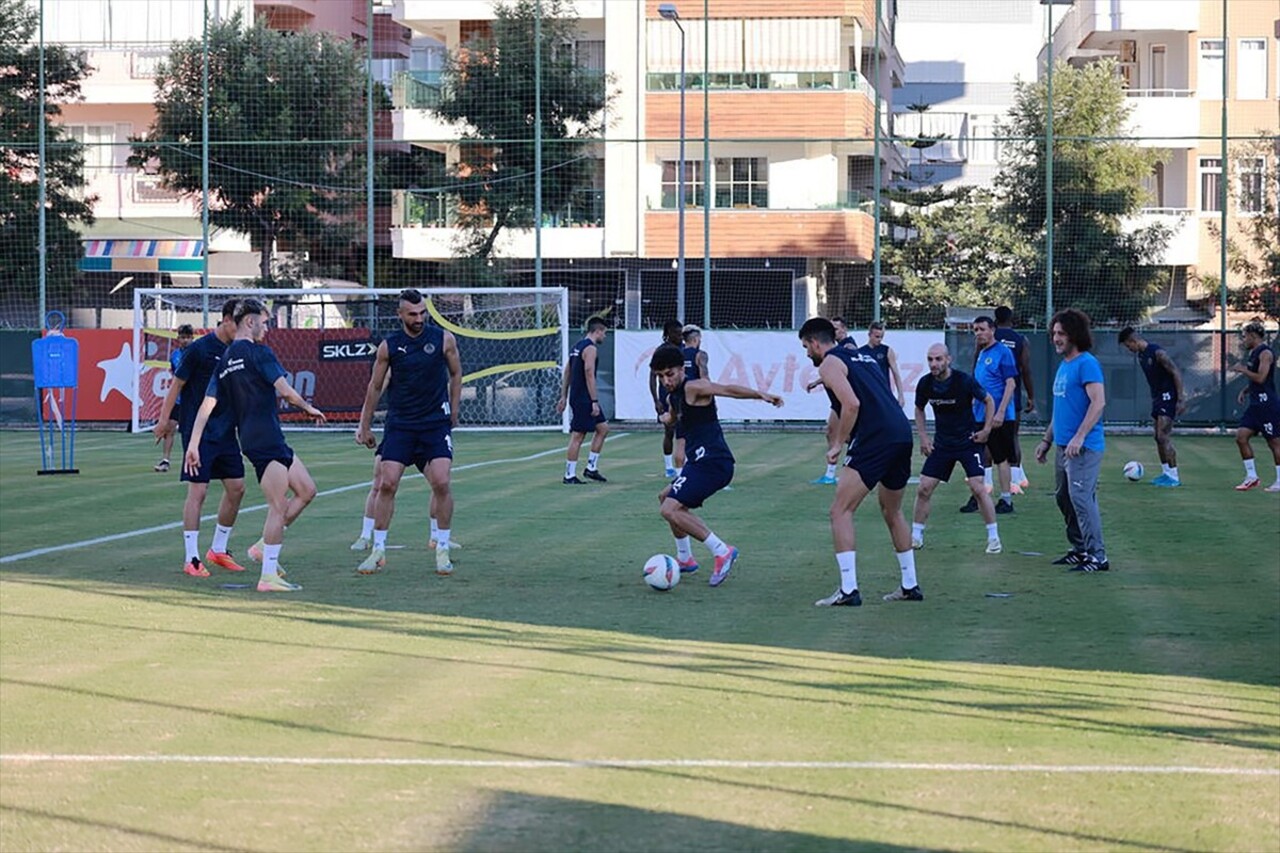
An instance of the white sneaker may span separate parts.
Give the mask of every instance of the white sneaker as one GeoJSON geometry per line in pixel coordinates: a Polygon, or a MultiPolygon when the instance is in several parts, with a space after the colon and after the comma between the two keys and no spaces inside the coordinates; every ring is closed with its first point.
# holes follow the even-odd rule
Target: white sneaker
{"type": "Polygon", "coordinates": [[[911,541],[911,545],[912,549],[922,549],[924,546],[924,541],[922,537],[912,536],[911,541]]]}
{"type": "Polygon", "coordinates": [[[354,552],[361,552],[369,550],[371,543],[370,539],[362,536],[353,542],[349,548],[354,552]]]}
{"type": "Polygon", "coordinates": [[[1280,478],[1274,483],[1263,490],[1269,493],[1280,493],[1280,478]]]}
{"type": "Polygon", "coordinates": [[[985,551],[988,554],[998,554],[1002,552],[1002,544],[999,538],[988,539],[985,551]]]}
{"type": "Polygon", "coordinates": [[[453,565],[450,559],[450,548],[436,548],[436,574],[442,576],[449,576],[453,573],[454,569],[453,565]]]}
{"type": "Polygon", "coordinates": [[[365,575],[375,574],[382,571],[385,565],[385,549],[374,547],[367,558],[357,567],[356,571],[358,574],[365,575]]]}

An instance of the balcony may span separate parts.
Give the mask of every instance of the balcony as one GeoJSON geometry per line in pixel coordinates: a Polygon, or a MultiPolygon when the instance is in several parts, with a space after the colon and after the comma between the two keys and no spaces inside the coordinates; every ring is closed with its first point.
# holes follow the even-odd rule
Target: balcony
{"type": "Polygon", "coordinates": [[[443,151],[463,135],[464,129],[457,124],[443,120],[433,110],[440,104],[441,91],[441,72],[399,72],[393,80],[392,98],[395,109],[392,113],[392,138],[412,143],[434,150],[443,151]]]}
{"type": "MultiPolygon", "coordinates": [[[[447,2],[440,0],[395,0],[391,14],[395,20],[420,31],[425,31],[430,28],[431,23],[443,21],[493,21],[496,17],[493,0],[451,0],[447,2]]],[[[605,0],[576,0],[571,5],[570,15],[583,20],[604,18],[605,0]]]]}
{"type": "MultiPolygon", "coordinates": [[[[813,257],[867,260],[873,257],[874,239],[874,221],[862,202],[853,201],[849,207],[834,206],[827,209],[797,210],[766,209],[716,210],[711,211],[711,253],[713,257],[757,257],[768,256],[813,257]]],[[[676,257],[678,250],[678,211],[647,211],[644,219],[645,255],[653,257],[676,257]]],[[[703,210],[686,211],[685,222],[686,242],[693,238],[697,253],[701,253],[701,236],[703,232],[703,210]]]]}
{"type": "Polygon", "coordinates": [[[1136,144],[1143,147],[1172,148],[1195,148],[1198,144],[1200,121],[1200,104],[1193,90],[1171,89],[1130,89],[1126,91],[1128,106],[1132,107],[1125,131],[1135,137],[1136,144]],[[1153,135],[1161,132],[1171,134],[1168,138],[1153,135]]]}
{"type": "Polygon", "coordinates": [[[1139,31],[1161,31],[1192,32],[1200,29],[1200,0],[1162,0],[1155,2],[1148,0],[1077,0],[1060,21],[1053,38],[1054,56],[1060,59],[1070,59],[1100,48],[1114,40],[1115,34],[1139,31]]]}
{"type": "Polygon", "coordinates": [[[1144,208],[1139,214],[1122,221],[1122,228],[1127,233],[1158,224],[1166,226],[1171,232],[1169,243],[1156,263],[1157,265],[1180,266],[1196,265],[1199,260],[1199,223],[1194,210],[1177,208],[1144,208]]]}

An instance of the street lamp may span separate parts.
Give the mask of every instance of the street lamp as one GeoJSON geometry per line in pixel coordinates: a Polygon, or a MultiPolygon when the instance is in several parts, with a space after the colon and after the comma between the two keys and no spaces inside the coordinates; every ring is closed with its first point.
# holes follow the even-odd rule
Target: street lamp
{"type": "Polygon", "coordinates": [[[680,74],[679,78],[680,100],[678,173],[677,192],[678,219],[677,284],[677,319],[683,324],[685,317],[686,285],[685,250],[686,167],[685,152],[686,86],[685,66],[686,62],[685,35],[676,6],[671,3],[663,3],[658,6],[659,15],[664,19],[673,22],[680,32],[680,74]]]}

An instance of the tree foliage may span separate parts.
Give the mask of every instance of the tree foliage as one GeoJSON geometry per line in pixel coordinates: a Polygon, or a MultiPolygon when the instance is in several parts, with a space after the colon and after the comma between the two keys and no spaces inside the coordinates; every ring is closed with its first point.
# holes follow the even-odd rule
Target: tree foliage
{"type": "Polygon", "coordinates": [[[51,306],[62,304],[73,288],[82,246],[74,225],[93,224],[92,203],[96,200],[87,194],[82,146],[70,139],[53,118],[61,114],[58,104],[79,100],[81,82],[89,71],[85,57],[59,44],[45,45],[45,109],[42,117],[39,108],[39,46],[34,43],[39,13],[21,0],[0,0],[0,235],[0,279],[21,294],[30,294],[34,303],[39,281],[39,197],[38,176],[43,167],[46,186],[46,297],[51,306]],[[39,159],[38,137],[40,121],[45,125],[46,153],[43,163],[39,159]]]}
{"type": "MultiPolygon", "coordinates": [[[[1233,309],[1280,321],[1280,199],[1273,173],[1266,171],[1264,166],[1263,176],[1246,190],[1250,198],[1241,198],[1246,189],[1237,181],[1228,182],[1229,203],[1238,209],[1247,207],[1248,213],[1237,218],[1237,230],[1224,241],[1219,221],[1209,221],[1209,230],[1221,249],[1225,244],[1228,271],[1235,276],[1236,281],[1229,291],[1233,309]]],[[[1280,163],[1280,139],[1272,133],[1260,132],[1258,138],[1246,143],[1233,146],[1229,162],[1237,164],[1247,160],[1261,160],[1265,163],[1280,163]]]]}
{"type": "MultiPolygon", "coordinates": [[[[281,243],[314,250],[350,241],[352,213],[362,202],[367,78],[362,55],[352,43],[325,33],[275,31],[258,22],[247,28],[238,13],[225,21],[210,23],[208,31],[209,77],[209,219],[213,225],[248,235],[253,249],[261,252],[261,279],[273,280],[272,254],[281,243]]],[[[166,186],[201,203],[203,176],[201,148],[203,44],[199,38],[176,43],[156,74],[156,119],[144,138],[136,142],[130,164],[160,173],[166,186]]]]}
{"type": "MultiPolygon", "coordinates": [[[[1129,109],[1112,61],[1076,68],[1063,64],[1054,70],[1053,251],[1054,308],[1077,307],[1098,321],[1126,322],[1140,318],[1167,272],[1155,265],[1169,238],[1167,229],[1156,226],[1129,231],[1122,227],[1122,219],[1137,214],[1149,196],[1141,183],[1165,154],[1123,139],[1129,109]]],[[[1008,139],[1004,147],[1004,162],[995,182],[1001,201],[1001,218],[1033,245],[1042,259],[1048,255],[1045,222],[1047,161],[1044,141],[1047,137],[1047,82],[1017,83],[1015,102],[999,132],[1008,139]]],[[[1023,317],[1044,312],[1047,263],[1032,264],[1015,295],[1014,306],[1023,317]]]]}
{"type": "Polygon", "coordinates": [[[490,33],[474,36],[449,58],[442,80],[442,98],[434,112],[462,128],[457,161],[451,165],[447,189],[457,203],[458,226],[465,232],[463,253],[474,258],[489,258],[502,229],[534,226],[536,160],[535,139],[540,86],[542,157],[542,207],[545,216],[584,203],[584,192],[594,187],[595,163],[592,149],[604,133],[612,82],[603,72],[582,67],[572,48],[580,34],[569,0],[517,0],[509,5],[497,5],[490,33]],[[541,69],[539,82],[535,22],[540,12],[541,69]]]}

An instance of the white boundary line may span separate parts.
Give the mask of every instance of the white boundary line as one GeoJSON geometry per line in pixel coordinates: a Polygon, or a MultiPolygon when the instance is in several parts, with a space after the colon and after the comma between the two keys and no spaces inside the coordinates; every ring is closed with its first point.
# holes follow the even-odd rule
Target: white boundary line
{"type": "MultiPolygon", "coordinates": [[[[59,545],[40,548],[0,557],[0,564],[6,564],[62,551],[98,545],[109,542],[180,528],[183,522],[177,521],[170,523],[59,545]]],[[[457,472],[495,465],[530,461],[566,451],[564,447],[559,447],[522,457],[482,461],[453,467],[452,471],[457,472]]],[[[368,488],[372,480],[317,492],[317,498],[368,488]]],[[[267,509],[266,503],[249,507],[241,507],[239,515],[267,509]]],[[[216,519],[216,513],[202,516],[200,521],[205,522],[216,519]]],[[[607,440],[612,441],[626,437],[629,433],[608,436],[607,440]]]]}
{"type": "Polygon", "coordinates": [[[788,761],[689,759],[529,759],[488,760],[474,759],[300,757],[280,756],[192,755],[108,755],[90,754],[0,754],[0,763],[61,763],[84,764],[134,763],[147,764],[225,764],[229,765],[403,767],[492,769],[654,769],[677,768],[722,769],[778,769],[957,772],[1080,774],[1134,774],[1280,777],[1280,768],[1213,767],[1168,765],[1063,765],[1041,764],[931,763],[863,761],[788,761]]]}

